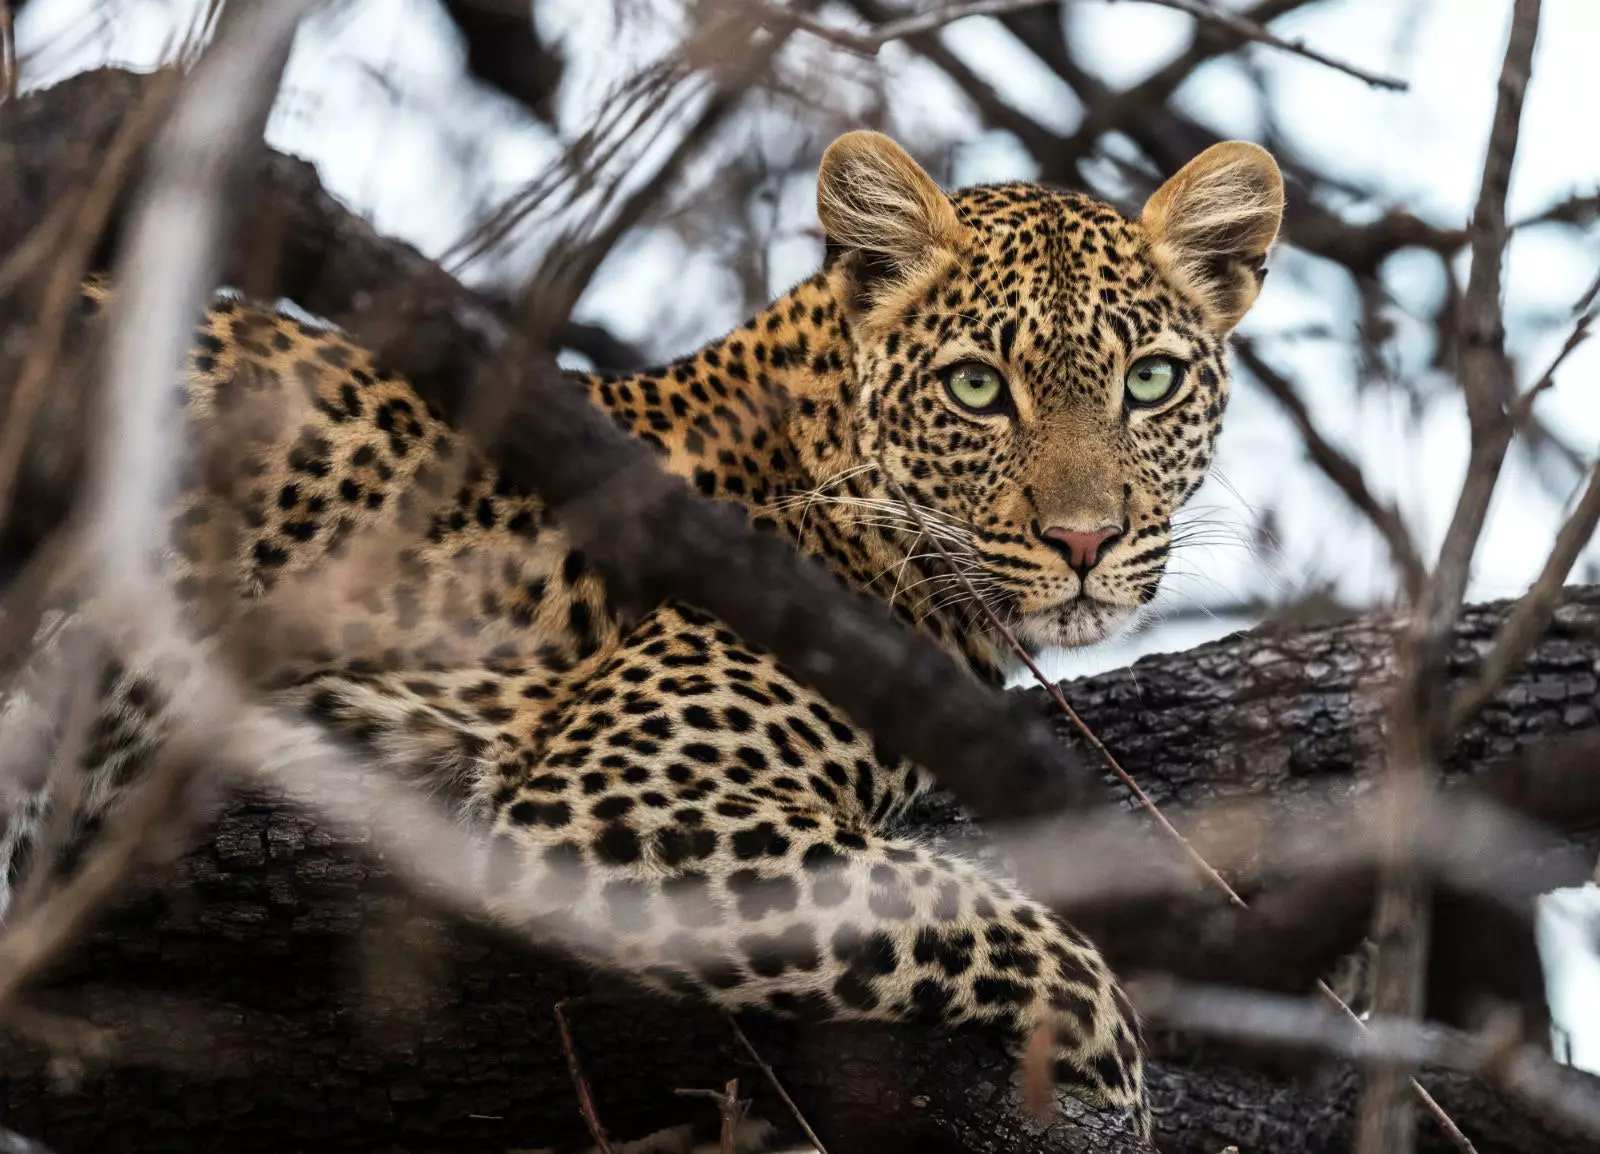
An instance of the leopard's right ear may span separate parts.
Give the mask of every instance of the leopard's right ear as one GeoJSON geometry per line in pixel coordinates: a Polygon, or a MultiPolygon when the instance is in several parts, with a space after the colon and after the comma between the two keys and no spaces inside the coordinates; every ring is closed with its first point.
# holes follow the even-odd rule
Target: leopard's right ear
{"type": "Polygon", "coordinates": [[[878,132],[856,131],[840,136],[825,152],[820,167],[818,185],[818,214],[830,247],[842,251],[852,259],[852,278],[865,297],[874,297],[885,282],[901,283],[932,264],[937,254],[959,252],[966,231],[948,197],[906,151],[890,138],[878,132]]]}
{"type": "Polygon", "coordinates": [[[1192,297],[1216,331],[1227,334],[1238,324],[1259,293],[1267,255],[1277,239],[1284,209],[1284,184],[1278,165],[1267,150],[1243,140],[1215,144],[1194,158],[1152,195],[1144,206],[1141,222],[1158,265],[1179,290],[1192,297]]]}

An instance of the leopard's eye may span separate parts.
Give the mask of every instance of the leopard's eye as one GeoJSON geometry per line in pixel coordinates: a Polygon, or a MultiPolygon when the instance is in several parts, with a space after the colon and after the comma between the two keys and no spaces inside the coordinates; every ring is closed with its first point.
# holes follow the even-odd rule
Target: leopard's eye
{"type": "Polygon", "coordinates": [[[1001,407],[1006,397],[1005,381],[997,370],[983,362],[968,361],[956,363],[943,370],[942,375],[951,396],[964,407],[975,412],[992,412],[1001,407]]]}
{"type": "Polygon", "coordinates": [[[1176,389],[1183,379],[1184,363],[1169,357],[1158,355],[1142,357],[1131,366],[1125,378],[1126,395],[1129,403],[1138,406],[1155,405],[1167,399],[1176,389]]]}

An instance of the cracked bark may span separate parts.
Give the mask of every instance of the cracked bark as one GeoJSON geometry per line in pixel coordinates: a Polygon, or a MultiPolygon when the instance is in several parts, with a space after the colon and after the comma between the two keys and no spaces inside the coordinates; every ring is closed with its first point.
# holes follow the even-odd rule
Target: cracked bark
{"type": "MultiPolygon", "coordinates": [[[[582,997],[568,1012],[601,1115],[616,1139],[697,1118],[712,1128],[716,1112],[670,1092],[739,1078],[769,1118],[785,1117],[724,1023],[708,1010],[645,1001],[618,986],[443,916],[389,884],[384,866],[320,831],[314,821],[255,799],[231,805],[209,840],[181,863],[168,885],[133,896],[89,938],[32,1004],[85,1016],[114,1033],[113,1058],[67,1094],[52,1088],[38,1049],[8,1041],[0,1084],[8,1125],[67,1151],[105,1149],[485,1150],[583,1139],[550,1012],[559,998],[582,997]]],[[[1328,626],[1254,632],[1066,686],[1070,698],[1134,775],[1174,814],[1225,795],[1266,797],[1287,822],[1319,787],[1363,789],[1381,747],[1376,712],[1392,652],[1389,623],[1377,617],[1328,626]]],[[[777,1024],[751,1019],[745,1029],[834,1150],[1124,1153],[1135,1148],[1074,1113],[1042,1132],[1013,1107],[1010,1063],[986,1037],[858,1027],[777,1024]]],[[[1359,1085],[1342,1063],[1289,1067],[1179,1037],[1155,1038],[1160,1147],[1171,1154],[1213,1154],[1230,1141],[1259,1154],[1346,1149],[1359,1085]]],[[[1463,780],[1491,776],[1513,802],[1560,738],[1593,752],[1600,646],[1600,588],[1569,589],[1550,635],[1458,743],[1447,770],[1463,780]]],[[[1432,1071],[1424,1079],[1483,1152],[1585,1150],[1589,1145],[1471,1079],[1432,1071]]],[[[1473,607],[1456,636],[1451,671],[1462,679],[1506,607],[1473,607]]],[[[1589,850],[1599,814],[1593,792],[1559,799],[1564,823],[1589,850]]],[[[1139,927],[1110,923],[1109,952],[1129,959],[1168,952],[1139,927]]],[[[938,801],[921,818],[933,835],[968,836],[944,822],[938,801]]],[[[1425,1121],[1422,1149],[1450,1149],[1425,1121]]]]}

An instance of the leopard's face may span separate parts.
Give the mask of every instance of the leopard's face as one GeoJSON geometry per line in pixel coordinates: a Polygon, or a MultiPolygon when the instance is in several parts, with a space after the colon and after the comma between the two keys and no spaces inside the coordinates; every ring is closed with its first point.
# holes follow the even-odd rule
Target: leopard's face
{"type": "MultiPolygon", "coordinates": [[[[1262,257],[1276,232],[1281,195],[1270,206],[1270,231],[1258,221],[1240,257],[1209,252],[1198,268],[1173,253],[1173,233],[1183,224],[1155,213],[1131,221],[1103,202],[1030,184],[1004,184],[924,197],[921,208],[934,219],[941,238],[891,279],[868,257],[840,262],[856,294],[854,430],[857,458],[878,465],[877,498],[915,502],[925,528],[968,579],[946,602],[983,598],[1029,647],[1090,645],[1119,629],[1156,595],[1168,558],[1173,514],[1197,491],[1211,464],[1229,390],[1224,339],[1255,294],[1262,257]]],[[[912,550],[925,557],[937,548],[922,542],[912,550]]]]}

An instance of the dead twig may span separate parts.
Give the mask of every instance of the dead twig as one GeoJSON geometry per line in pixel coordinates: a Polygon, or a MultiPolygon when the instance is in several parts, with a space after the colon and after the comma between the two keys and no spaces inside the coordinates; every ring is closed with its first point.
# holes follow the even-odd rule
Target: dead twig
{"type": "Polygon", "coordinates": [[[1326,439],[1316,425],[1305,402],[1292,383],[1263,359],[1252,342],[1245,338],[1235,338],[1234,345],[1236,354],[1262,388],[1279,404],[1301,435],[1309,458],[1358,511],[1362,513],[1382,537],[1399,572],[1408,600],[1414,604],[1420,596],[1428,573],[1403,519],[1393,503],[1381,499],[1370,490],[1361,466],[1326,439]]]}
{"type": "MultiPolygon", "coordinates": [[[[222,228],[225,184],[260,138],[294,30],[318,0],[274,0],[245,7],[180,93],[157,143],[151,181],[133,218],[126,264],[137,289],[112,321],[108,374],[108,464],[91,524],[109,599],[118,602],[129,620],[163,637],[165,597],[146,595],[154,580],[147,567],[149,543],[160,538],[166,478],[179,456],[169,443],[176,437],[167,416],[172,381],[178,377],[209,262],[222,228]]],[[[0,1012],[159,845],[188,822],[185,798],[196,764],[195,750],[178,735],[160,760],[116,811],[86,865],[53,896],[10,927],[0,943],[0,1012]]]]}
{"type": "MultiPolygon", "coordinates": [[[[1382,785],[1387,828],[1370,939],[1377,949],[1373,981],[1372,1013],[1395,1019],[1415,1019],[1423,1011],[1428,950],[1429,883],[1414,853],[1414,832],[1427,807],[1448,713],[1439,693],[1450,634],[1464,598],[1472,560],[1515,426],[1509,411],[1514,399],[1513,371],[1505,349],[1500,292],[1504,251],[1509,233],[1504,205],[1518,143],[1520,119],[1539,22],[1540,0],[1516,0],[1499,83],[1498,97],[1477,204],[1469,232],[1472,266],[1460,320],[1460,377],[1471,429],[1471,460],[1440,554],[1400,645],[1401,680],[1394,697],[1392,746],[1382,785]]],[[[1410,1064],[1380,1054],[1369,1059],[1357,1126],[1356,1154],[1411,1154],[1415,1147],[1415,1118],[1404,1090],[1410,1079],[1410,1064]]]]}
{"type": "Polygon", "coordinates": [[[723,1091],[700,1089],[677,1089],[673,1092],[678,1096],[707,1098],[717,1105],[721,1119],[719,1154],[736,1154],[737,1132],[750,1103],[738,1098],[739,1083],[735,1078],[726,1083],[723,1091]]]}
{"type": "Polygon", "coordinates": [[[13,101],[17,98],[20,79],[20,72],[15,42],[14,14],[9,0],[0,0],[0,100],[13,101]]]}
{"type": "Polygon", "coordinates": [[[1556,374],[1566,360],[1590,335],[1590,330],[1600,311],[1595,299],[1600,295],[1600,275],[1595,280],[1574,306],[1576,318],[1566,340],[1549,365],[1531,387],[1517,399],[1511,410],[1511,422],[1519,428],[1527,423],[1532,414],[1534,403],[1543,392],[1554,385],[1556,374]]]}
{"type": "Polygon", "coordinates": [[[1476,680],[1458,692],[1449,705],[1448,730],[1455,733],[1484,705],[1543,635],[1548,626],[1568,574],[1600,524],[1600,463],[1590,473],[1585,490],[1560,530],[1554,546],[1538,578],[1510,614],[1494,640],[1493,646],[1480,662],[1476,680]]]}
{"type": "Polygon", "coordinates": [[[1203,0],[1138,0],[1142,2],[1176,10],[1224,29],[1243,40],[1264,45],[1311,61],[1358,79],[1373,87],[1398,92],[1409,91],[1408,83],[1399,79],[1370,72],[1330,57],[1310,48],[1301,40],[1290,41],[1278,37],[1262,26],[1244,17],[1219,10],[1203,0]]]}
{"type": "Polygon", "coordinates": [[[612,1146],[595,1109],[590,1089],[574,1047],[570,1030],[564,1012],[567,999],[555,1003],[553,1009],[568,1070],[578,1099],[580,1111],[601,1154],[612,1154],[612,1146]]]}
{"type": "Polygon", "coordinates": [[[162,759],[118,809],[82,869],[46,900],[9,925],[0,940],[0,1019],[10,1014],[17,997],[30,980],[58,956],[90,918],[180,824],[187,808],[181,803],[193,774],[194,759],[170,748],[162,759]]]}
{"type": "MultiPolygon", "coordinates": [[[[935,32],[961,20],[984,16],[1003,16],[1051,5],[1057,0],[973,0],[887,21],[868,33],[851,32],[786,7],[766,4],[769,21],[797,28],[838,47],[864,57],[874,58],[887,43],[935,32]]],[[[1245,16],[1220,11],[1196,0],[1139,0],[1146,3],[1173,9],[1227,31],[1242,40],[1267,46],[1310,60],[1363,81],[1371,86],[1394,91],[1407,91],[1409,84],[1398,79],[1372,73],[1327,56],[1306,46],[1302,41],[1287,41],[1245,16]]]]}
{"type": "Polygon", "coordinates": [[[1031,1034],[1021,1062],[1023,1105],[1033,1117],[1042,1122],[1048,1122],[1054,1112],[1052,1059],[1054,1048],[1052,1029],[1048,1022],[1041,1021],[1031,1034]]]}
{"type": "Polygon", "coordinates": [[[724,1016],[737,1040],[750,1058],[758,1066],[769,1085],[785,1104],[799,1128],[818,1154],[828,1154],[826,1147],[807,1121],[803,1113],[784,1087],[772,1068],[759,1053],[733,1016],[725,1012],[724,1016]]]}

